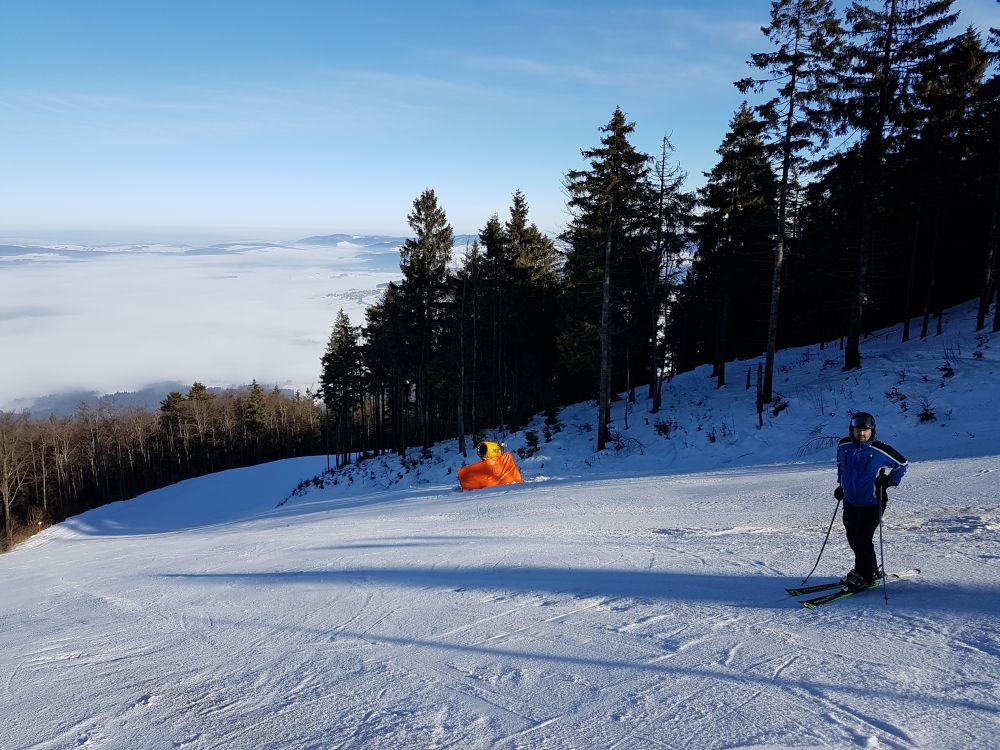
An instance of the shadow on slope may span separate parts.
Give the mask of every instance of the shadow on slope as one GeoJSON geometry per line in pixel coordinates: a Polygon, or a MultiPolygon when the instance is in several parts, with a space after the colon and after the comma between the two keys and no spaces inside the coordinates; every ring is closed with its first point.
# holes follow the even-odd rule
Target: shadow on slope
{"type": "MultiPolygon", "coordinates": [[[[271,586],[299,584],[341,586],[397,586],[425,590],[462,591],[470,589],[482,591],[527,594],[566,594],[582,597],[632,598],[648,602],[661,601],[714,604],[742,607],[784,609],[797,607],[797,601],[783,594],[783,587],[799,585],[800,578],[620,569],[488,566],[449,568],[436,567],[354,568],[340,570],[211,573],[165,573],[163,577],[197,581],[271,586]]],[[[999,591],[995,588],[931,585],[920,580],[889,583],[889,607],[919,607],[921,611],[936,610],[993,615],[999,591]]],[[[838,607],[885,606],[880,589],[832,606],[838,607]]]]}

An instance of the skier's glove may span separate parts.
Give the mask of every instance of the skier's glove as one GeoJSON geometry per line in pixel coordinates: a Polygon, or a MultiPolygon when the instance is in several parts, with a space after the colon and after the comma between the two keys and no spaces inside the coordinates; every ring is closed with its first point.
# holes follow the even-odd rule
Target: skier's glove
{"type": "Polygon", "coordinates": [[[881,490],[896,486],[896,484],[890,476],[886,474],[879,474],[876,478],[875,482],[878,489],[881,490]]]}
{"type": "Polygon", "coordinates": [[[844,500],[844,491],[842,486],[838,485],[835,489],[833,494],[835,498],[839,501],[844,500]]]}

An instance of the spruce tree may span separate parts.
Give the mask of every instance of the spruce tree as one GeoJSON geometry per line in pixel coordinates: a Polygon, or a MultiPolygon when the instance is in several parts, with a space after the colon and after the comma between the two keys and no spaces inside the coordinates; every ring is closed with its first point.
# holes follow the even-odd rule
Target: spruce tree
{"type": "Polygon", "coordinates": [[[750,355],[765,342],[759,324],[765,317],[768,278],[767,267],[776,221],[776,181],[762,136],[765,126],[744,102],[730,123],[730,128],[718,150],[720,160],[707,175],[709,182],[698,192],[702,212],[696,223],[697,251],[685,282],[689,319],[698,321],[700,330],[691,329],[687,335],[697,337],[701,343],[693,349],[698,360],[711,359],[719,387],[725,385],[725,361],[735,355],[750,355]]]}
{"type": "Polygon", "coordinates": [[[255,445],[259,448],[262,436],[272,425],[272,415],[267,403],[266,395],[257,381],[253,380],[249,391],[239,399],[242,415],[242,423],[245,434],[252,438],[255,445]]]}
{"type": "Polygon", "coordinates": [[[984,330],[991,299],[996,297],[992,332],[1000,331],[1000,249],[1000,69],[1000,29],[990,29],[990,49],[988,59],[992,68],[992,74],[979,89],[974,108],[975,131],[984,157],[983,161],[990,166],[986,184],[992,184],[992,193],[988,211],[989,218],[986,238],[979,307],[977,315],[976,330],[984,330]]]}
{"type": "Polygon", "coordinates": [[[845,65],[840,83],[841,94],[836,109],[841,134],[860,132],[858,189],[866,206],[856,247],[856,261],[844,361],[844,370],[860,368],[861,360],[859,343],[868,284],[868,272],[881,216],[885,208],[885,160],[894,140],[905,136],[907,103],[911,100],[918,67],[939,52],[947,42],[940,34],[958,18],[952,10],[953,0],[883,0],[872,7],[854,1],[846,13],[850,36],[844,52],[845,65]]]}
{"type": "Polygon", "coordinates": [[[338,313],[323,356],[320,380],[321,394],[326,408],[328,436],[332,431],[334,451],[339,467],[348,462],[352,446],[353,416],[356,409],[361,406],[362,388],[359,329],[351,325],[348,317],[342,309],[338,313]]]}
{"type": "Polygon", "coordinates": [[[553,241],[542,233],[536,224],[528,222],[529,207],[524,194],[519,190],[514,193],[508,219],[503,226],[504,241],[512,263],[506,320],[509,388],[511,418],[518,425],[522,424],[533,414],[550,405],[554,397],[556,286],[555,274],[557,255],[553,241]]]}
{"type": "Polygon", "coordinates": [[[479,275],[483,292],[483,322],[482,349],[484,356],[480,359],[481,377],[477,378],[482,385],[481,396],[489,398],[488,413],[496,430],[503,430],[509,419],[509,386],[508,327],[504,323],[510,309],[514,258],[502,224],[498,215],[494,214],[480,232],[479,240],[482,251],[482,271],[479,275]]]}
{"type": "Polygon", "coordinates": [[[433,190],[427,189],[415,200],[407,221],[417,236],[405,241],[400,251],[403,279],[399,289],[407,313],[412,339],[410,349],[399,354],[412,356],[416,394],[416,411],[422,446],[426,448],[430,445],[434,402],[432,396],[434,381],[447,366],[434,358],[444,322],[443,310],[448,290],[448,268],[453,246],[453,232],[433,190]]]}
{"type": "MultiPolygon", "coordinates": [[[[944,303],[956,301],[956,294],[979,270],[981,244],[972,240],[973,227],[981,224],[982,160],[976,154],[974,112],[986,67],[986,54],[978,34],[971,28],[919,64],[914,70],[912,92],[904,103],[898,137],[886,161],[887,186],[886,207],[887,235],[906,235],[910,240],[908,263],[904,247],[892,259],[890,243],[879,256],[886,256],[888,266],[907,269],[905,291],[902,297],[903,341],[907,340],[916,302],[918,282],[923,278],[925,316],[933,304],[938,312],[944,303]]],[[[876,278],[872,286],[878,299],[893,299],[893,288],[885,282],[879,290],[876,278]]]]}
{"type": "Polygon", "coordinates": [[[391,282],[385,287],[381,300],[367,309],[362,348],[364,366],[378,419],[378,448],[391,448],[402,456],[405,451],[409,433],[408,426],[410,415],[410,394],[413,381],[411,324],[400,285],[391,282]]]}
{"type": "MultiPolygon", "coordinates": [[[[650,158],[634,148],[629,139],[635,128],[618,107],[607,125],[601,128],[603,135],[599,146],[582,152],[590,168],[568,172],[565,183],[571,220],[561,237],[568,245],[564,270],[566,327],[560,341],[561,355],[564,360],[583,366],[584,371],[572,375],[588,379],[594,374],[585,352],[593,347],[592,330],[599,333],[597,387],[598,393],[598,429],[597,450],[603,450],[609,438],[608,428],[612,379],[612,338],[649,341],[648,315],[643,314],[640,256],[651,249],[654,217],[648,179],[650,158]]],[[[632,347],[632,353],[642,357],[647,347],[632,347]]]]}
{"type": "Polygon", "coordinates": [[[842,31],[831,0],[772,0],[771,24],[761,30],[775,48],[773,52],[753,54],[749,65],[768,74],[766,79],[747,78],[735,83],[742,92],[777,85],[776,95],[755,109],[767,125],[770,152],[779,159],[781,174],[778,189],[778,214],[767,333],[767,344],[761,398],[762,403],[772,402],[773,372],[777,338],[779,304],[788,227],[791,177],[804,163],[801,154],[807,147],[825,145],[827,141],[830,100],[836,85],[835,66],[842,31]]]}

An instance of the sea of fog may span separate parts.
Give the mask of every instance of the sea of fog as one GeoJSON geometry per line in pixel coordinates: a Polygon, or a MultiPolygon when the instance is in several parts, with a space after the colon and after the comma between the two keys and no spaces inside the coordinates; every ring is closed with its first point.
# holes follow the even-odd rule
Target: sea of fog
{"type": "Polygon", "coordinates": [[[378,300],[382,287],[400,277],[398,250],[404,237],[327,235],[286,242],[118,244],[11,240],[0,239],[0,410],[30,409],[36,413],[69,411],[84,398],[122,392],[133,393],[131,401],[155,405],[170,388],[187,389],[195,380],[217,388],[245,384],[254,379],[265,385],[300,391],[317,383],[322,355],[337,311],[343,309],[355,324],[363,324],[365,307],[378,300]]]}

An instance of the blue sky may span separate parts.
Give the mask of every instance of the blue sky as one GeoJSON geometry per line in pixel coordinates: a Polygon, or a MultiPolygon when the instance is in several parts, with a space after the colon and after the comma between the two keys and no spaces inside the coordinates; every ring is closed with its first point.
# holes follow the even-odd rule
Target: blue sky
{"type": "MultiPolygon", "coordinates": [[[[582,164],[580,151],[593,145],[617,105],[637,124],[635,144],[650,153],[668,133],[692,185],[700,184],[741,96],[730,83],[745,74],[748,54],[767,48],[759,29],[769,19],[770,0],[587,2],[236,2],[220,0],[137,2],[39,0],[4,4],[0,25],[0,232],[27,227],[72,232],[87,228],[110,228],[135,241],[154,227],[167,234],[202,228],[290,239],[311,232],[404,233],[411,202],[425,187],[433,187],[457,232],[475,232],[492,213],[505,213],[515,188],[525,191],[535,221],[546,230],[559,230],[567,220],[561,177],[582,164]]],[[[1000,7],[992,0],[960,0],[961,25],[1000,23],[1000,7]]]]}

